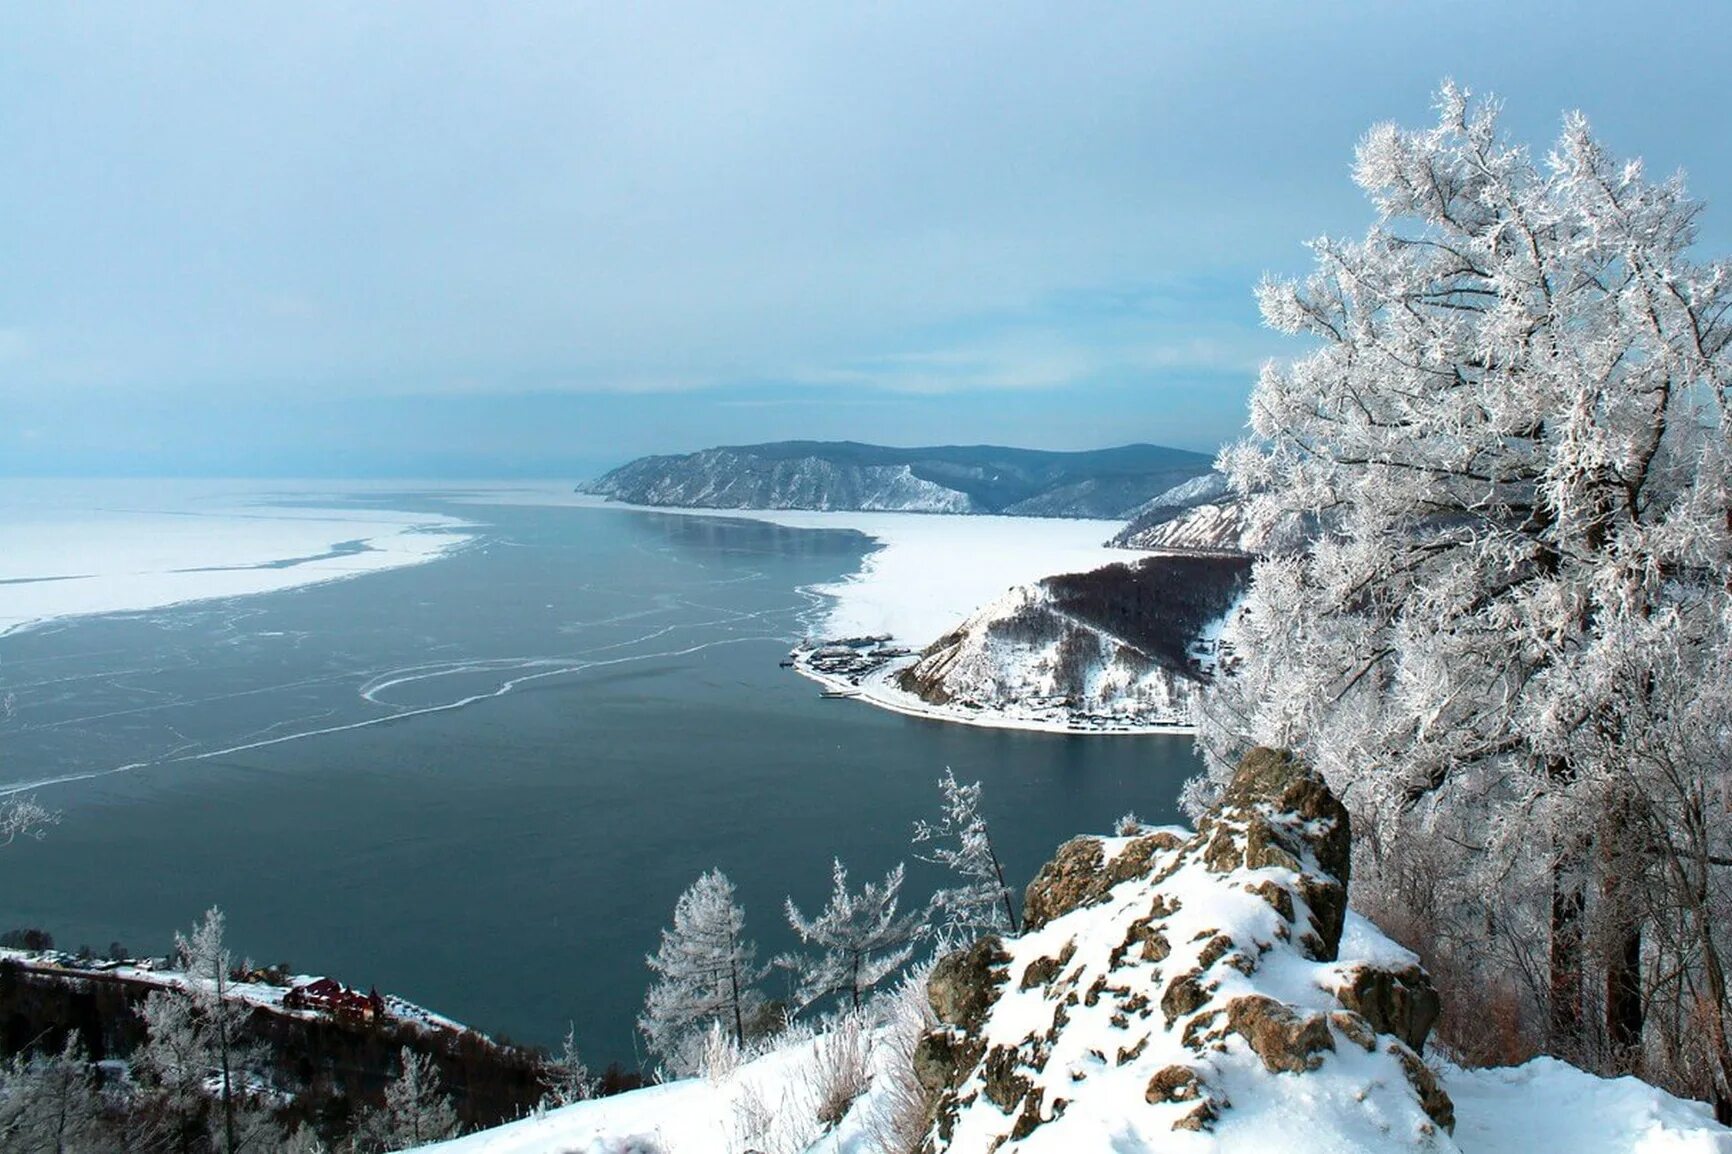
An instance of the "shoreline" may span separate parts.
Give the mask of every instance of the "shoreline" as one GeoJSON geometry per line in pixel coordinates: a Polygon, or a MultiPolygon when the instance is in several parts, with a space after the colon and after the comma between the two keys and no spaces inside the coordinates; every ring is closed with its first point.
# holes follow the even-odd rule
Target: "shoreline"
{"type": "Polygon", "coordinates": [[[894,659],[855,680],[813,668],[807,659],[816,649],[797,649],[791,657],[793,671],[837,694],[839,700],[858,701],[891,712],[932,721],[985,728],[1047,733],[1068,736],[1195,736],[1195,724],[1163,723],[1083,723],[1093,714],[1062,718],[1024,717],[993,709],[933,705],[894,686],[889,679],[918,660],[918,655],[894,659]]]}
{"type": "MultiPolygon", "coordinates": [[[[895,578],[884,575],[884,555],[900,548],[903,568],[919,570],[944,561],[932,546],[932,526],[948,525],[986,538],[999,529],[1019,538],[1058,526],[1081,535],[1109,537],[1117,522],[944,513],[715,508],[684,506],[645,506],[574,492],[518,492],[501,504],[531,504],[756,521],[797,529],[844,530],[858,533],[875,544],[856,569],[836,580],[801,587],[798,592],[822,604],[812,615],[812,628],[833,637],[878,634],[911,649],[925,646],[977,610],[985,601],[949,611],[929,637],[883,624],[874,629],[863,614],[883,603],[874,600],[875,586],[888,586],[894,601],[895,578]],[[917,527],[916,531],[898,535],[894,529],[917,527]]],[[[790,638],[796,645],[789,659],[795,672],[833,693],[887,711],[931,721],[984,728],[1076,736],[1195,736],[1195,724],[1171,722],[1119,722],[1099,715],[1025,716],[999,709],[933,705],[893,685],[890,679],[917,659],[917,654],[893,659],[854,679],[813,668],[808,659],[816,650],[809,639],[790,638]]],[[[1097,546],[1080,550],[1068,543],[1054,553],[1096,567],[1161,552],[1097,546]]],[[[1061,561],[1055,567],[1021,564],[1032,576],[1012,573],[1010,587],[1063,572],[1083,571],[1061,561]]],[[[934,616],[929,605],[917,613],[885,611],[890,618],[934,616]]],[[[969,547],[947,542],[951,557],[969,547]]],[[[481,497],[469,495],[461,503],[486,504],[481,497]]]]}

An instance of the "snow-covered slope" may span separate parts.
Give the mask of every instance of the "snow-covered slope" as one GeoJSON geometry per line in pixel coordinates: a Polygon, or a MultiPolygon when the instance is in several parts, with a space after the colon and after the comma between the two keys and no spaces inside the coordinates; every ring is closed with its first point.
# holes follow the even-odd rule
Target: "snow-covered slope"
{"type": "Polygon", "coordinates": [[[1134,520],[1109,543],[1118,547],[1149,550],[1167,549],[1245,552],[1243,507],[1236,501],[1225,500],[1200,504],[1157,518],[1134,520]]]}
{"type": "Polygon", "coordinates": [[[901,674],[900,686],[934,705],[961,703],[985,709],[1063,707],[1089,714],[1112,715],[1184,722],[1189,716],[1192,679],[1167,668],[1120,637],[1059,610],[1045,584],[1016,587],[986,606],[927,650],[916,664],[901,674]]]}
{"type": "Polygon", "coordinates": [[[916,1049],[916,1068],[938,1092],[933,1145],[945,1154],[1058,1154],[1093,1150],[1146,1154],[1332,1154],[1409,1151],[1475,1154],[1649,1154],[1732,1150],[1732,1132],[1715,1124],[1705,1109],[1629,1079],[1605,1081],[1544,1058],[1514,1071],[1462,1071],[1421,1057],[1439,1002],[1418,960],[1345,906],[1350,841],[1347,813],[1317,778],[1282,754],[1260,749],[1248,756],[1220,808],[1193,831],[1175,828],[1069,842],[1028,888],[1025,934],[1002,944],[990,940],[939,962],[929,984],[942,1027],[916,1049]]]}
{"type": "Polygon", "coordinates": [[[1131,512],[1132,520],[1164,510],[1180,511],[1202,503],[1218,501],[1228,494],[1227,478],[1221,473],[1212,471],[1182,483],[1157,495],[1131,512]]]}
{"type": "Polygon", "coordinates": [[[1090,452],[1062,453],[983,446],[900,449],[850,443],[786,442],[761,445],[714,448],[688,454],[645,457],[628,463],[583,487],[581,491],[637,504],[715,508],[905,511],[1119,519],[1153,495],[1208,470],[1208,459],[1200,454],[1144,444],[1090,452]]]}
{"type": "Polygon", "coordinates": [[[1247,523],[1243,499],[1229,489],[1225,475],[1214,471],[1168,490],[1131,512],[1128,523],[1106,543],[1112,547],[1152,551],[1232,552],[1250,554],[1285,551],[1304,542],[1311,533],[1310,527],[1295,521],[1282,522],[1267,532],[1254,532],[1247,523]]]}
{"type": "Polygon", "coordinates": [[[1212,471],[1167,490],[1131,512],[1128,524],[1108,542],[1113,547],[1153,550],[1248,551],[1243,540],[1244,528],[1241,503],[1229,490],[1225,475],[1212,471]]]}
{"type": "Polygon", "coordinates": [[[1011,712],[1052,711],[1154,724],[1183,725],[1189,721],[1192,696],[1213,659],[1195,649],[1202,634],[1227,613],[1242,591],[1249,564],[1241,559],[1154,556],[1133,565],[1114,565],[1085,574],[1062,575],[1011,589],[933,644],[898,678],[899,687],[933,705],[1011,712]]]}

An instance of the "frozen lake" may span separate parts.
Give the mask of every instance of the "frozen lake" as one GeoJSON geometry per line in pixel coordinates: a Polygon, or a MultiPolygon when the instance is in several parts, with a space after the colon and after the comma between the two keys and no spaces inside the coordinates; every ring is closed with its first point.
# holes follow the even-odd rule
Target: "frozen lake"
{"type": "MultiPolygon", "coordinates": [[[[409,554],[436,539],[435,561],[376,566],[365,576],[131,612],[68,618],[0,636],[0,689],[12,706],[0,723],[0,785],[36,782],[39,799],[66,815],[49,838],[0,853],[0,926],[41,925],[63,944],[159,951],[213,901],[227,910],[236,951],[388,989],[493,1032],[546,1044],[574,1020],[582,1047],[597,1061],[633,1060],[631,1025],[646,981],[643,962],[680,891],[702,870],[718,865],[735,880],[765,955],[792,945],[778,915],[783,895],[815,905],[826,891],[831,854],[864,879],[907,857],[910,823],[931,813],[942,770],[985,781],[988,816],[1017,885],[1068,835],[1105,829],[1124,810],[1169,820],[1179,784],[1196,769],[1188,737],[1089,738],[950,726],[827,699],[776,661],[829,608],[810,590],[856,572],[873,544],[853,530],[604,508],[477,504],[456,491],[388,492],[376,486],[335,495],[328,490],[286,503],[377,530],[328,540],[397,540],[409,554]]],[[[911,861],[911,898],[923,899],[936,877],[911,861]]],[[[247,567],[270,560],[268,547],[241,555],[247,567]]]]}

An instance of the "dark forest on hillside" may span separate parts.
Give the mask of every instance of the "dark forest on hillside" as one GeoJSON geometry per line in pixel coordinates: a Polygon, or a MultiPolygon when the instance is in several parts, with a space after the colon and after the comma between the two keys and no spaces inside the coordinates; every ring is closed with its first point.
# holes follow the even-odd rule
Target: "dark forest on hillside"
{"type": "Polygon", "coordinates": [[[1248,584],[1252,561],[1249,557],[1168,555],[1147,558],[1131,564],[1116,564],[1085,573],[1058,575],[1041,582],[1053,596],[1053,608],[1121,639],[1155,658],[1165,667],[1183,673],[1191,673],[1187,652],[1203,628],[1226,613],[1248,584]]]}

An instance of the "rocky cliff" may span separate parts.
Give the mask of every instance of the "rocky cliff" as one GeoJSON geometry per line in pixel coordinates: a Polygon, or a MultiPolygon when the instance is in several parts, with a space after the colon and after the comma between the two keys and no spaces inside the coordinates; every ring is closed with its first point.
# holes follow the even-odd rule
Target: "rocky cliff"
{"type": "Polygon", "coordinates": [[[844,442],[783,442],[759,445],[713,448],[694,453],[639,458],[582,487],[582,491],[636,504],[720,508],[904,511],[1119,519],[1173,485],[1209,472],[1209,459],[1202,454],[1150,445],[1132,445],[1099,451],[1064,453],[986,446],[955,446],[903,449],[844,442]]]}
{"type": "Polygon", "coordinates": [[[992,937],[938,963],[928,987],[940,1025],[916,1051],[917,1073],[937,1098],[931,1142],[950,1154],[1081,1151],[1272,1151],[1292,1148],[1299,1134],[1306,1149],[1414,1151],[1450,1145],[1439,1137],[1453,1127],[1453,1105],[1421,1056],[1439,1001],[1418,961],[1346,908],[1350,839],[1348,814],[1317,777],[1280,753],[1259,749],[1246,758],[1220,809],[1192,830],[1158,829],[1127,837],[1074,839],[1043,869],[1026,893],[1027,933],[1008,943],[992,937]]]}

